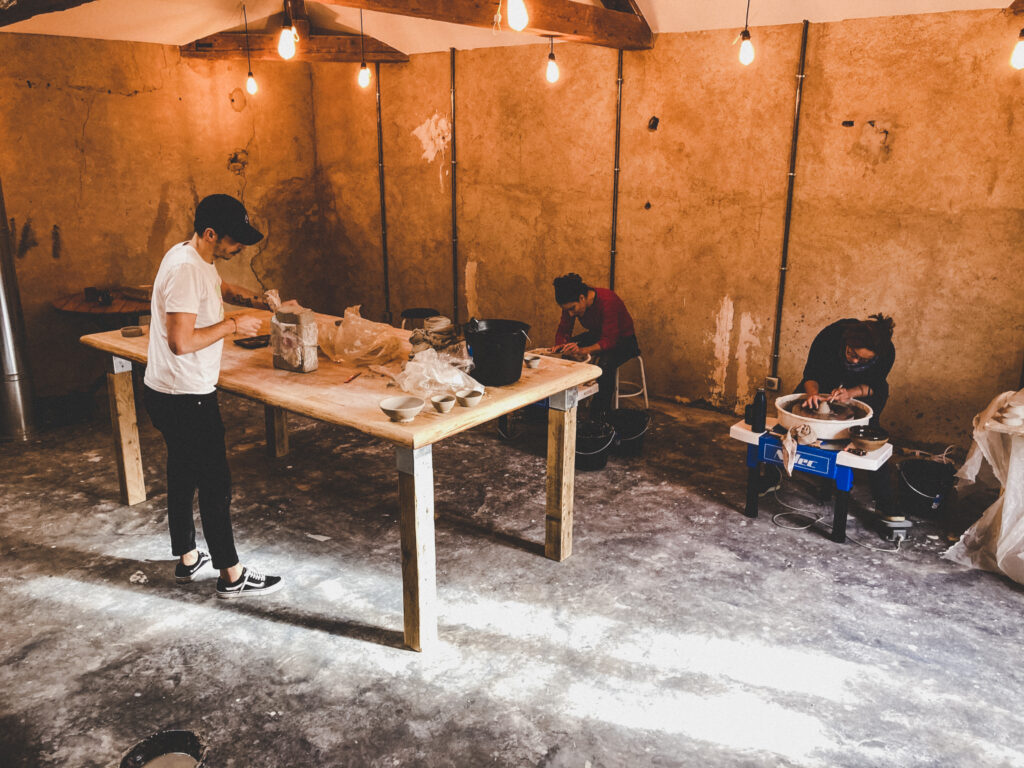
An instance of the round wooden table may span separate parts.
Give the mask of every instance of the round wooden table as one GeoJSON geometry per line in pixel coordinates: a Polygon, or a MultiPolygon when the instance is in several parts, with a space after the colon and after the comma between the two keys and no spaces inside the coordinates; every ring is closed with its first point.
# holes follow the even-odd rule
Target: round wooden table
{"type": "Polygon", "coordinates": [[[100,304],[99,302],[86,300],[84,292],[79,292],[61,297],[52,301],[52,306],[59,311],[79,315],[124,316],[137,316],[150,313],[150,301],[123,297],[111,290],[112,300],[110,304],[100,304]]]}

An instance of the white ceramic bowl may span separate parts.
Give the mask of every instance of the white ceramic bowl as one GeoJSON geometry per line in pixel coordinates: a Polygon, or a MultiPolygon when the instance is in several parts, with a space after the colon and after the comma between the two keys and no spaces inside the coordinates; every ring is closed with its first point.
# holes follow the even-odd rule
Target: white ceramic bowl
{"type": "Polygon", "coordinates": [[[483,395],[483,392],[479,390],[465,389],[456,392],[456,398],[460,405],[466,407],[472,407],[478,404],[483,395]]]}
{"type": "Polygon", "coordinates": [[[416,415],[420,413],[425,404],[421,398],[409,396],[397,396],[384,399],[380,401],[379,405],[381,409],[392,421],[399,422],[409,422],[413,420],[416,415]]]}
{"type": "Polygon", "coordinates": [[[1004,426],[1017,427],[1024,425],[1024,417],[1016,416],[1017,415],[1008,414],[1003,416],[999,419],[1004,426]]]}
{"type": "Polygon", "coordinates": [[[524,357],[524,362],[527,367],[533,369],[538,368],[540,363],[540,356],[535,354],[526,354],[524,357]]]}
{"type": "Polygon", "coordinates": [[[456,401],[452,395],[436,395],[431,398],[431,403],[437,412],[442,413],[446,413],[452,410],[456,401]]]}
{"type": "Polygon", "coordinates": [[[787,410],[783,406],[805,398],[807,394],[799,393],[777,398],[775,402],[778,418],[778,423],[787,429],[804,424],[809,425],[817,439],[824,440],[850,438],[849,428],[856,425],[866,424],[870,422],[873,412],[870,406],[858,400],[852,400],[868,410],[864,417],[845,421],[825,420],[799,416],[787,410]]]}
{"type": "Polygon", "coordinates": [[[1010,405],[1006,405],[1003,410],[1006,416],[1024,418],[1024,404],[1014,404],[1010,405]]]}

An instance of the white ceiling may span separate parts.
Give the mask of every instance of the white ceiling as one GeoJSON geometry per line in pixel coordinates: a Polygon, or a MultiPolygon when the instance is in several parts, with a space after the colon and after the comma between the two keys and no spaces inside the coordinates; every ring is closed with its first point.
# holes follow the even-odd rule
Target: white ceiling
{"type": "MultiPolygon", "coordinates": [[[[180,45],[220,31],[242,29],[240,0],[96,0],[71,10],[45,14],[0,29],[5,32],[57,35],[180,45]]],[[[996,3],[991,0],[751,0],[750,21],[751,27],[797,23],[805,19],[813,23],[847,19],[1007,7],[1009,0],[996,3]]],[[[409,54],[446,50],[451,47],[466,49],[547,42],[543,38],[506,31],[501,32],[380,13],[364,12],[365,33],[409,54]]],[[[746,8],[746,0],[637,0],[654,33],[742,28],[746,8]]],[[[307,5],[314,28],[359,32],[359,10],[310,1],[307,5]]],[[[282,13],[283,0],[247,0],[246,5],[251,30],[265,26],[269,17],[282,13]]],[[[580,0],[595,5],[598,0],[580,0]]]]}

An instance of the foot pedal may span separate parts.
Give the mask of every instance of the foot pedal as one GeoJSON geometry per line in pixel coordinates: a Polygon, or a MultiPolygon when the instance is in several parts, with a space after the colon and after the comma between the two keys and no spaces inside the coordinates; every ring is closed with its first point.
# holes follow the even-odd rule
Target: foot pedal
{"type": "Polygon", "coordinates": [[[912,526],[912,522],[902,517],[888,517],[881,519],[880,523],[882,536],[888,541],[897,542],[903,541],[908,537],[909,530],[912,526]]]}

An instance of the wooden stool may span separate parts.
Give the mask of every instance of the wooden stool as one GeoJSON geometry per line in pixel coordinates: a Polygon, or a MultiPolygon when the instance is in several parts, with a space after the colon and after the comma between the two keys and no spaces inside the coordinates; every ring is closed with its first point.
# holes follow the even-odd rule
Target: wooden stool
{"type": "Polygon", "coordinates": [[[421,325],[424,320],[430,317],[441,315],[440,311],[433,308],[424,308],[409,308],[402,311],[400,316],[401,320],[400,328],[406,328],[406,321],[419,321],[421,325]]]}
{"type": "Polygon", "coordinates": [[[642,355],[637,355],[634,359],[638,361],[639,365],[640,382],[626,381],[620,381],[620,372],[622,367],[630,362],[630,359],[623,363],[616,372],[616,380],[614,402],[614,407],[618,410],[620,399],[639,396],[643,396],[645,409],[649,408],[645,371],[642,355]],[[624,393],[620,392],[620,384],[632,390],[624,393]]]}

